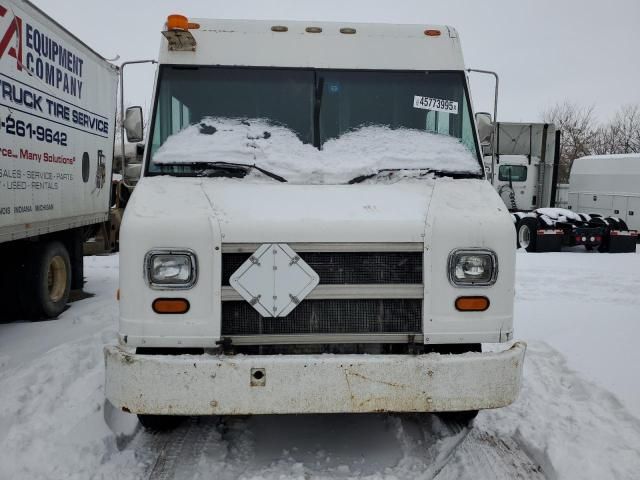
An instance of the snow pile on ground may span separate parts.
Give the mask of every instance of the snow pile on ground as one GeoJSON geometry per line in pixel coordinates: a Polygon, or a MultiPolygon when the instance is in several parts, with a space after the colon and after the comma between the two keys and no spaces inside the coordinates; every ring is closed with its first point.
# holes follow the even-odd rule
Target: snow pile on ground
{"type": "MultiPolygon", "coordinates": [[[[373,174],[382,169],[431,169],[446,172],[460,172],[481,173],[478,161],[458,139],[449,136],[409,129],[394,129],[384,126],[365,126],[346,133],[339,138],[328,140],[321,151],[302,142],[294,132],[287,128],[262,119],[236,119],[207,117],[197,124],[192,125],[167,139],[154,155],[153,160],[156,164],[206,162],[229,162],[256,165],[279,175],[294,183],[344,183],[360,175],[373,174]]],[[[254,172],[253,178],[265,178],[254,172]]]]}
{"type": "Polygon", "coordinates": [[[605,254],[585,251],[584,247],[574,247],[571,252],[537,254],[519,251],[517,256],[515,322],[516,337],[528,340],[544,341],[560,352],[567,359],[568,367],[615,394],[636,417],[640,418],[640,382],[635,380],[640,364],[640,350],[636,345],[640,330],[640,254],[605,254]]]}
{"type": "Polygon", "coordinates": [[[573,479],[635,479],[640,471],[640,420],[629,413],[613,395],[600,387],[577,376],[566,366],[566,362],[560,353],[544,343],[530,342],[526,360],[523,386],[519,400],[510,407],[499,410],[482,412],[476,422],[476,427],[490,433],[497,439],[511,438],[515,440],[529,455],[539,463],[548,478],[573,479]]]}
{"type": "Polygon", "coordinates": [[[84,260],[88,279],[86,290],[98,295],[75,303],[55,322],[17,322],[0,325],[0,428],[0,479],[73,479],[84,480],[98,476],[96,472],[103,472],[106,478],[139,478],[140,470],[133,451],[118,454],[117,439],[104,421],[104,362],[102,352],[103,344],[116,342],[117,305],[114,296],[117,285],[117,256],[107,257],[89,257],[84,260]]]}

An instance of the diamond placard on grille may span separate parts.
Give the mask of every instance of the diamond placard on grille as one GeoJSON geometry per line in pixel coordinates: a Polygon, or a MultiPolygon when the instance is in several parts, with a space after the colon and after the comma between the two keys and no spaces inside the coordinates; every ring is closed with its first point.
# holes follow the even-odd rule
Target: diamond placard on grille
{"type": "Polygon", "coordinates": [[[231,275],[230,284],[238,293],[264,317],[283,317],[289,314],[319,283],[319,275],[286,244],[263,244],[231,275]]]}

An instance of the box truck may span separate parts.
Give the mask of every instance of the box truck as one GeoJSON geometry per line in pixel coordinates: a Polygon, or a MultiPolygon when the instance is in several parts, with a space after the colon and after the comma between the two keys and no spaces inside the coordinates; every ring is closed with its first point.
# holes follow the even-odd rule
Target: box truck
{"type": "Polygon", "coordinates": [[[94,234],[109,218],[118,71],[115,67],[30,2],[23,0],[0,0],[0,250],[4,263],[0,276],[0,290],[4,306],[30,318],[52,318],[61,313],[67,304],[70,289],[82,288],[83,281],[83,241],[94,234]]]}

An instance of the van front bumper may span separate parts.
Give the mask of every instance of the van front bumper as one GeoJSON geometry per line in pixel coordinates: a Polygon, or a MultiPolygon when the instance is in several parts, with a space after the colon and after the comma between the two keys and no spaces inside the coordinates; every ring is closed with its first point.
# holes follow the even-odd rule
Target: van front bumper
{"type": "Polygon", "coordinates": [[[526,343],[516,342],[510,349],[497,353],[470,353],[451,355],[430,354],[418,355],[184,355],[179,356],[134,354],[118,346],[105,346],[106,374],[106,395],[113,405],[125,411],[138,414],[207,415],[367,412],[427,412],[475,410],[507,406],[515,400],[520,389],[526,343]]]}

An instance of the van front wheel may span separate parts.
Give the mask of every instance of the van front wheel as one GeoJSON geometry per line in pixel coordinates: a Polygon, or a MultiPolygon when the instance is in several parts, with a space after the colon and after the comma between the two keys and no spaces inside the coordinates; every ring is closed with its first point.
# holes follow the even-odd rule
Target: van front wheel
{"type": "Polygon", "coordinates": [[[173,430],[181,424],[185,417],[168,415],[158,415],[138,414],[137,416],[140,423],[146,430],[153,432],[161,432],[173,430]]]}

